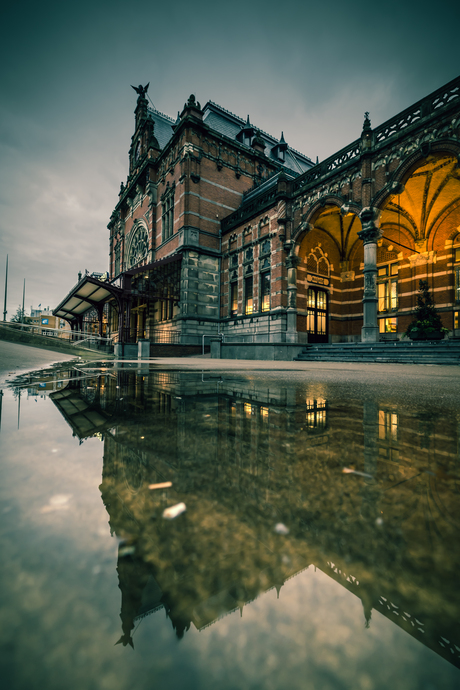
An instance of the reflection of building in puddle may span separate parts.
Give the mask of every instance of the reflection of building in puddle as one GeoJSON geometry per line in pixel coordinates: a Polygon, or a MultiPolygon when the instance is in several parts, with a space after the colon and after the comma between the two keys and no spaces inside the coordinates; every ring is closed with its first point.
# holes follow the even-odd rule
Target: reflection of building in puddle
{"type": "Polygon", "coordinates": [[[99,402],[83,389],[74,391],[74,415],[63,405],[64,397],[52,396],[81,438],[81,413],[95,433],[104,428],[104,462],[101,494],[109,515],[111,531],[122,540],[118,562],[119,585],[122,593],[122,642],[129,645],[136,620],[163,607],[180,637],[192,624],[199,630],[255,598],[313,564],[362,599],[365,624],[370,624],[372,609],[377,610],[452,663],[460,666],[460,643],[457,624],[460,605],[456,579],[459,563],[457,547],[460,521],[457,471],[458,421],[445,415],[434,420],[430,439],[420,433],[420,415],[378,402],[329,399],[324,386],[318,398],[299,386],[290,389],[271,383],[240,378],[205,380],[200,376],[178,373],[142,376],[123,371],[99,388],[99,402]],[[162,520],[163,509],[183,500],[188,510],[174,521],[162,520]],[[149,490],[149,484],[172,481],[171,489],[149,490]],[[288,534],[274,531],[279,522],[290,530],[288,534]],[[88,410],[99,414],[102,419],[88,416],[88,410]]]}

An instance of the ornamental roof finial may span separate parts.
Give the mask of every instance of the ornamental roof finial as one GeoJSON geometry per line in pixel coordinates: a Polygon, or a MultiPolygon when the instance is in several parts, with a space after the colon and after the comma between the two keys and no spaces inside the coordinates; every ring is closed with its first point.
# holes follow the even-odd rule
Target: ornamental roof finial
{"type": "Polygon", "coordinates": [[[368,110],[364,113],[364,117],[363,130],[370,130],[371,128],[371,123],[368,110]]]}

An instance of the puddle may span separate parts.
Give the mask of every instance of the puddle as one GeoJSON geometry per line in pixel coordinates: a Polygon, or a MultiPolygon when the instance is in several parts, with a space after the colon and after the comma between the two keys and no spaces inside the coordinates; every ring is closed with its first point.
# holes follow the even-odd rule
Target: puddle
{"type": "Polygon", "coordinates": [[[300,380],[286,376],[214,374],[105,366],[59,368],[18,378],[2,395],[0,446],[2,460],[0,490],[2,570],[0,604],[3,675],[8,689],[173,688],[279,688],[448,689],[460,685],[460,596],[458,591],[460,518],[460,416],[455,405],[409,404],[385,389],[347,394],[344,387],[326,380],[300,380]]]}

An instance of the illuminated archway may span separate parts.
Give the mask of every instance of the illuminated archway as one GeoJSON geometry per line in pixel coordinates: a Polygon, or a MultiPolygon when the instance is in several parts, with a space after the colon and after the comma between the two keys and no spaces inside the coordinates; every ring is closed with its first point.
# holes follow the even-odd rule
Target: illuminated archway
{"type": "Polygon", "coordinates": [[[402,165],[392,190],[379,206],[382,210],[380,226],[386,238],[399,247],[404,255],[408,252],[427,252],[443,248],[446,241],[460,224],[460,171],[457,157],[449,153],[438,151],[416,161],[408,171],[402,165]]]}
{"type": "Polygon", "coordinates": [[[297,253],[299,261],[297,272],[297,325],[298,331],[307,333],[309,342],[325,342],[337,340],[358,339],[362,323],[362,280],[363,244],[358,235],[362,227],[358,216],[359,208],[351,205],[344,206],[341,199],[330,198],[318,201],[305,217],[304,227],[297,232],[297,253]]]}
{"type": "Polygon", "coordinates": [[[382,191],[374,201],[380,205],[380,227],[383,233],[377,255],[379,302],[379,314],[385,317],[385,331],[394,330],[403,333],[410,319],[410,313],[414,308],[420,278],[427,279],[438,307],[444,312],[444,325],[455,330],[458,319],[458,297],[457,290],[460,286],[460,244],[457,240],[460,224],[460,172],[457,155],[447,147],[428,151],[424,157],[420,151],[412,156],[395,171],[393,181],[386,192],[382,191]]]}

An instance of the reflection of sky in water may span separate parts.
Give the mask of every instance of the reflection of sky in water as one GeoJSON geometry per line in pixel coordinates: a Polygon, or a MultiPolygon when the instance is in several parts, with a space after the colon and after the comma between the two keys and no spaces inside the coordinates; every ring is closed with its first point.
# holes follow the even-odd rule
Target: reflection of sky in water
{"type": "Polygon", "coordinates": [[[440,414],[398,406],[393,400],[343,400],[324,383],[286,385],[266,380],[144,372],[85,378],[81,384],[47,384],[47,394],[36,386],[23,387],[20,402],[8,389],[3,396],[0,443],[2,461],[0,487],[2,582],[0,593],[0,641],[7,688],[180,688],[415,688],[455,688],[460,683],[458,618],[458,488],[458,419],[455,409],[440,414]],[[163,508],[184,500],[188,510],[172,522],[161,519],[163,508]],[[173,480],[171,489],[148,490],[149,483],[173,480]]]}

